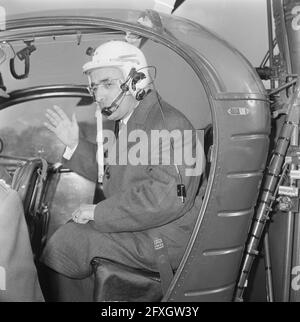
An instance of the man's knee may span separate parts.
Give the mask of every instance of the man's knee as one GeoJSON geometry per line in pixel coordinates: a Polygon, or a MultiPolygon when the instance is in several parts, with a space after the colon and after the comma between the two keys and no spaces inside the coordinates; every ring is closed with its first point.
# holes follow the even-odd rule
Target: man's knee
{"type": "Polygon", "coordinates": [[[39,272],[39,278],[42,289],[46,302],[93,302],[94,282],[94,276],[90,276],[86,278],[82,279],[78,279],[70,278],[53,270],[47,266],[41,263],[38,270],[39,272]]]}

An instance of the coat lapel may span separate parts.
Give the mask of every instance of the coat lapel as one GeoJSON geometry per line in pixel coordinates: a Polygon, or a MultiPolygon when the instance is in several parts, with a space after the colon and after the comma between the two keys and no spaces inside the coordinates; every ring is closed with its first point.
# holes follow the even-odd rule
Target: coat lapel
{"type": "Polygon", "coordinates": [[[132,131],[139,130],[144,130],[148,135],[149,131],[149,124],[145,125],[149,113],[153,107],[157,102],[157,95],[158,95],[155,91],[151,91],[140,103],[136,108],[129,119],[127,123],[120,131],[118,137],[114,143],[112,148],[115,149],[116,157],[116,161],[117,167],[113,166],[116,164],[110,164],[108,167],[109,176],[106,177],[105,184],[105,189],[109,195],[110,190],[117,191],[113,189],[122,190],[122,179],[128,164],[128,156],[130,149],[137,142],[128,142],[128,137],[132,131]]]}

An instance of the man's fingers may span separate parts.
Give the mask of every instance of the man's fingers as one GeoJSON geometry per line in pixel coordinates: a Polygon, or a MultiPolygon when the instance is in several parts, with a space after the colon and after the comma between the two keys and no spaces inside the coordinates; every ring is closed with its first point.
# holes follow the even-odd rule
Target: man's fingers
{"type": "Polygon", "coordinates": [[[77,223],[84,224],[85,224],[90,220],[86,219],[83,219],[79,218],[77,221],[77,223]]]}
{"type": "Polygon", "coordinates": [[[80,211],[81,210],[77,209],[72,213],[72,217],[77,216],[78,216],[78,215],[80,211]]]}
{"type": "Polygon", "coordinates": [[[72,213],[72,218],[74,222],[78,222],[79,217],[80,213],[81,213],[80,208],[76,210],[72,213]]]}
{"type": "Polygon", "coordinates": [[[56,112],[50,109],[48,109],[47,108],[46,113],[56,120],[57,123],[59,123],[63,121],[63,120],[60,115],[56,112]]]}
{"type": "Polygon", "coordinates": [[[90,220],[85,218],[81,215],[83,214],[80,214],[72,216],[73,221],[76,223],[83,224],[85,224],[90,220]]]}
{"type": "Polygon", "coordinates": [[[63,120],[69,120],[68,116],[66,114],[59,106],[55,105],[53,105],[53,107],[55,110],[63,120]]]}
{"type": "Polygon", "coordinates": [[[78,220],[77,223],[82,224],[86,223],[82,220],[78,220]]]}
{"type": "Polygon", "coordinates": [[[55,127],[50,124],[46,122],[44,122],[45,127],[49,129],[51,131],[55,133],[56,129],[55,127]]]}
{"type": "Polygon", "coordinates": [[[49,114],[47,112],[46,115],[45,115],[48,120],[52,125],[56,126],[58,123],[56,119],[49,114]]]}

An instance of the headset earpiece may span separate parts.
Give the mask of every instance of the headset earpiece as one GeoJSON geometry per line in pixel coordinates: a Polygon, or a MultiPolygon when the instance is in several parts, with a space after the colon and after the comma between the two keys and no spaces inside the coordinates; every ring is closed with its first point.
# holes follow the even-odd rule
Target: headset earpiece
{"type": "Polygon", "coordinates": [[[132,90],[136,91],[136,84],[143,79],[147,78],[146,77],[145,74],[141,72],[137,72],[135,71],[134,75],[132,76],[131,87],[132,85],[132,90]]]}
{"type": "Polygon", "coordinates": [[[141,100],[143,99],[145,95],[145,91],[143,88],[139,89],[137,89],[137,83],[144,79],[146,79],[146,77],[145,73],[141,72],[137,72],[135,68],[132,68],[127,79],[131,81],[130,82],[131,90],[137,93],[134,93],[137,100],[141,100]]]}
{"type": "Polygon", "coordinates": [[[145,73],[141,72],[139,72],[134,68],[133,67],[130,71],[127,79],[120,87],[123,92],[130,90],[133,96],[134,95],[136,99],[136,100],[140,101],[141,100],[145,97],[146,93],[145,89],[143,88],[139,88],[136,86],[138,82],[143,81],[141,80],[146,79],[146,77],[145,73]],[[129,88],[130,86],[131,88],[131,89],[129,88]]]}

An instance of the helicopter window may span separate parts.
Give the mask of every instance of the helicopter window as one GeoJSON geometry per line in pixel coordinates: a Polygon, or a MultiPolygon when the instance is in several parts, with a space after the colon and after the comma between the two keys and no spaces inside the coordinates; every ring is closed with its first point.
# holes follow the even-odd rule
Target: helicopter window
{"type": "Polygon", "coordinates": [[[181,111],[192,123],[196,129],[205,129],[208,124],[211,124],[211,113],[207,95],[202,84],[190,66],[178,55],[163,45],[149,41],[143,46],[143,50],[148,60],[148,64],[156,67],[157,71],[157,76],[155,80],[155,85],[162,97],[169,103],[181,111]]]}
{"type": "MultiPolygon", "coordinates": [[[[23,159],[35,157],[40,157],[45,159],[51,164],[61,161],[61,158],[64,151],[64,145],[43,125],[46,109],[56,105],[61,106],[70,117],[75,111],[82,134],[89,140],[94,142],[95,136],[94,106],[75,107],[80,99],[76,98],[52,98],[50,99],[43,99],[21,103],[10,107],[0,111],[0,136],[4,143],[5,148],[0,155],[0,164],[5,166],[13,176],[18,163],[10,162],[2,156],[10,158],[23,159]]],[[[73,211],[79,207],[80,203],[93,203],[94,184],[88,180],[72,172],[62,172],[51,177],[51,185],[53,189],[52,201],[50,205],[50,213],[53,214],[50,218],[48,235],[50,235],[61,225],[68,221],[73,211]]]]}
{"type": "Polygon", "coordinates": [[[75,112],[79,123],[84,134],[92,141],[94,140],[94,119],[93,121],[94,110],[94,106],[84,106],[84,108],[75,107],[78,102],[78,98],[53,98],[49,99],[44,99],[26,102],[10,107],[0,111],[0,135],[5,145],[4,154],[22,157],[34,157],[38,156],[44,158],[51,163],[59,162],[64,151],[64,147],[53,134],[48,131],[43,124],[45,117],[46,109],[56,105],[61,106],[70,117],[75,112]]]}

